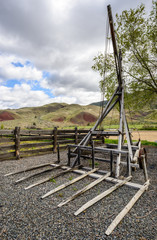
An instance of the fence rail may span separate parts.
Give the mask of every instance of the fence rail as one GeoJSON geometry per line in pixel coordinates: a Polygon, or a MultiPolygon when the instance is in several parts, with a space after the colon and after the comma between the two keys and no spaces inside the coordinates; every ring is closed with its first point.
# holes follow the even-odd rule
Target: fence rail
{"type": "MultiPolygon", "coordinates": [[[[50,153],[55,153],[57,150],[57,146],[59,143],[60,149],[66,149],[67,145],[70,144],[78,144],[88,132],[90,130],[84,130],[86,129],[81,130],[76,128],[72,130],[72,129],[63,130],[55,128],[51,130],[21,130],[20,127],[16,127],[15,129],[11,130],[0,130],[0,161],[11,159],[19,159],[25,157],[34,155],[38,155],[50,153]]],[[[105,138],[95,136],[94,135],[92,140],[95,140],[103,142],[105,138]]]]}

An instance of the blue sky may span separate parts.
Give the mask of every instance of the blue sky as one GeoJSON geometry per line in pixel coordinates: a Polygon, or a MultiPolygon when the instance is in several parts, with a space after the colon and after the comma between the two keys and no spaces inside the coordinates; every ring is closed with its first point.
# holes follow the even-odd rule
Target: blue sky
{"type": "Polygon", "coordinates": [[[151,1],[145,0],[109,0],[99,0],[95,1],[91,0],[57,0],[25,0],[19,1],[1,0],[0,17],[0,109],[25,107],[42,105],[54,102],[64,102],[69,103],[87,104],[101,100],[101,95],[99,89],[100,76],[91,69],[93,62],[93,58],[100,52],[104,52],[105,34],[105,29],[107,17],[106,6],[110,3],[112,8],[113,16],[118,12],[119,14],[124,10],[137,7],[140,3],[144,3],[148,12],[151,6],[151,1]]]}

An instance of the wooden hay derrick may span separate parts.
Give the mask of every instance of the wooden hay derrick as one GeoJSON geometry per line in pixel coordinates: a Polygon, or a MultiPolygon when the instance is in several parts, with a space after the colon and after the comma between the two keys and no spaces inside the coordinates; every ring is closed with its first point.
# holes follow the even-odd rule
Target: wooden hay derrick
{"type": "Polygon", "coordinates": [[[98,119],[94,126],[82,140],[78,145],[69,145],[68,150],[68,165],[73,167],[82,163],[84,158],[89,158],[89,154],[84,155],[83,152],[90,152],[92,161],[92,168],[95,169],[95,160],[100,161],[105,163],[109,163],[110,171],[106,171],[106,175],[100,177],[95,181],[88,186],[82,189],[65,201],[58,205],[60,207],[65,204],[77,197],[79,195],[91,188],[100,182],[104,180],[112,181],[115,180],[115,185],[104,192],[100,194],[86,203],[73,214],[77,215],[114,191],[121,186],[126,185],[139,189],[135,195],[125,207],[113,221],[106,231],[106,234],[109,235],[132,207],[139,198],[148,187],[149,183],[146,165],[146,154],[145,149],[141,148],[141,144],[140,140],[134,145],[132,141],[126,117],[124,106],[124,81],[122,77],[122,59],[121,50],[118,51],[114,31],[114,26],[113,22],[111,8],[109,4],[108,9],[108,13],[111,36],[113,47],[114,56],[117,75],[118,85],[115,91],[110,99],[104,108],[101,115],[98,119]],[[102,131],[98,130],[98,128],[102,122],[117,104],[119,105],[119,127],[118,131],[102,131]],[[91,137],[96,136],[103,137],[118,136],[118,144],[107,144],[102,147],[94,147],[94,142],[91,143],[91,137]],[[144,185],[138,185],[134,183],[128,184],[132,177],[132,170],[135,170],[136,168],[140,168],[144,170],[143,171],[145,181],[144,185]],[[123,176],[123,180],[120,180],[120,171],[122,165],[127,167],[126,168],[127,177],[123,176]],[[95,153],[99,153],[103,154],[108,153],[110,159],[104,159],[99,157],[95,157],[95,153]],[[125,136],[128,143],[124,144],[124,136],[125,136]],[[71,158],[75,158],[74,159],[71,165],[71,158]]]}
{"type": "Polygon", "coordinates": [[[77,146],[77,144],[68,146],[68,166],[59,165],[60,161],[59,144],[57,150],[58,159],[57,164],[51,164],[49,163],[43,164],[7,174],[6,176],[34,170],[49,166],[49,169],[44,170],[19,179],[15,183],[17,184],[36,176],[59,169],[58,173],[42,179],[26,187],[25,190],[31,189],[34,187],[52,180],[71,172],[81,175],[67,182],[66,182],[44,194],[40,199],[43,199],[89,176],[96,179],[96,180],[92,182],[62,202],[57,205],[61,207],[68,203],[100,183],[106,181],[114,183],[112,187],[103,192],[81,206],[74,214],[76,216],[82,212],[121,187],[125,185],[131,188],[138,189],[137,193],[134,196],[124,208],[117,216],[106,230],[106,235],[110,234],[125,216],[148,187],[149,186],[149,182],[146,165],[146,152],[141,146],[140,140],[136,145],[133,145],[129,129],[126,118],[124,107],[124,83],[122,75],[121,61],[122,63],[121,51],[118,52],[115,37],[111,9],[109,4],[108,9],[109,22],[113,46],[118,83],[118,85],[115,91],[103,110],[101,115],[96,122],[94,126],[87,134],[77,146]],[[119,105],[119,131],[101,131],[97,129],[101,123],[110,112],[118,103],[119,105]],[[95,146],[91,139],[94,136],[106,137],[113,136],[118,136],[118,144],[104,144],[104,146],[95,146]],[[131,182],[132,176],[132,169],[135,168],[143,169],[143,172],[145,181],[143,185],[131,182]],[[92,158],[92,168],[86,168],[81,165],[85,158],[92,158]],[[107,171],[101,170],[95,167],[95,161],[101,161],[105,167],[108,164],[107,171]],[[124,166],[126,172],[121,179],[121,166],[124,166]],[[124,144],[124,135],[126,136],[127,144],[124,144]],[[109,157],[109,160],[103,157],[106,153],[109,157]],[[99,156],[95,156],[98,152],[99,156]],[[74,159],[72,163],[72,158],[74,159]]]}
{"type": "MultiPolygon", "coordinates": [[[[102,113],[96,122],[94,126],[87,134],[78,145],[69,145],[68,154],[68,164],[70,167],[71,157],[76,157],[72,164],[73,168],[76,164],[80,164],[80,157],[86,157],[81,155],[81,151],[91,151],[92,159],[92,165],[94,169],[94,153],[99,151],[102,152],[110,152],[110,158],[109,162],[112,169],[113,154],[116,154],[116,166],[114,174],[117,179],[120,175],[120,169],[121,165],[126,165],[129,177],[131,174],[131,168],[139,167],[138,161],[140,158],[141,148],[141,144],[140,140],[136,145],[133,144],[126,117],[124,106],[124,81],[122,77],[122,57],[121,50],[118,51],[116,41],[114,30],[114,26],[113,22],[111,8],[109,4],[108,9],[109,24],[113,48],[115,63],[116,70],[117,74],[118,85],[115,91],[106,105],[103,110],[102,113]],[[103,131],[99,130],[99,127],[103,121],[113,109],[118,103],[119,109],[119,129],[116,131],[103,131]],[[90,143],[93,136],[105,137],[116,136],[118,137],[118,144],[105,144],[103,148],[94,147],[94,143],[90,143]],[[128,143],[124,144],[124,137],[126,137],[127,142],[128,143]],[[122,161],[122,156],[126,158],[126,162],[122,161]],[[75,150],[71,151],[71,149],[73,146],[75,150]],[[89,143],[92,145],[90,148],[89,143]]],[[[101,159],[95,159],[99,161],[101,159]]]]}

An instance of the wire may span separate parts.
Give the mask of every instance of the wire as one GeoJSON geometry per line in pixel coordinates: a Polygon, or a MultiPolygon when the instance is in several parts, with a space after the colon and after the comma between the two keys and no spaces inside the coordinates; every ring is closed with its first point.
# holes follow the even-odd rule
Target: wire
{"type": "MultiPolygon", "coordinates": [[[[104,57],[103,72],[102,86],[101,93],[101,102],[99,114],[99,118],[102,115],[104,106],[105,90],[105,86],[106,70],[106,64],[107,56],[109,45],[109,24],[108,17],[107,15],[106,26],[106,32],[105,37],[106,35],[105,42],[105,46],[104,57]]],[[[100,122],[99,129],[101,129],[102,128],[101,124],[100,122]]]]}

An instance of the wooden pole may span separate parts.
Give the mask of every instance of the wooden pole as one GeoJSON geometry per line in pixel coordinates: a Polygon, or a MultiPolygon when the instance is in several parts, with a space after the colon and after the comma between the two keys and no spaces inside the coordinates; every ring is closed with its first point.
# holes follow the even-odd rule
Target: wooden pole
{"type": "Polygon", "coordinates": [[[14,133],[15,137],[15,153],[16,159],[20,159],[20,127],[15,127],[14,133]]]}
{"type": "Polygon", "coordinates": [[[29,179],[33,177],[38,176],[41,174],[49,172],[59,168],[61,168],[61,166],[60,165],[53,167],[55,166],[50,165],[51,169],[44,170],[40,172],[36,173],[33,174],[25,177],[23,177],[15,181],[15,185],[16,184],[29,179]]]}
{"type": "Polygon", "coordinates": [[[80,165],[81,150],[79,145],[77,148],[78,156],[78,165],[80,165]]]}
{"type": "Polygon", "coordinates": [[[78,142],[78,130],[76,126],[75,128],[75,143],[77,146],[78,142]]]}
{"type": "Polygon", "coordinates": [[[103,176],[99,177],[98,179],[86,186],[82,189],[78,191],[73,195],[66,200],[62,202],[57,206],[60,207],[64,205],[77,197],[83,193],[87,191],[98,184],[99,183],[106,179],[106,178],[110,176],[110,172],[109,172],[103,176]]]}
{"type": "Polygon", "coordinates": [[[94,169],[95,165],[95,159],[94,146],[94,141],[92,141],[92,169],[94,169]]]}
{"type": "Polygon", "coordinates": [[[11,172],[7,174],[3,175],[5,176],[8,176],[20,173],[29,171],[40,168],[47,166],[51,166],[51,164],[49,163],[44,163],[46,164],[42,164],[31,167],[21,170],[13,172],[11,172]]]}
{"type": "Polygon", "coordinates": [[[70,156],[71,158],[70,153],[70,146],[68,146],[68,161],[67,165],[70,166],[70,156]]]}
{"type": "Polygon", "coordinates": [[[110,168],[111,176],[113,176],[113,152],[111,150],[110,155],[110,168]]]}
{"type": "Polygon", "coordinates": [[[59,142],[57,145],[57,163],[60,163],[60,155],[59,142]]]}
{"type": "Polygon", "coordinates": [[[112,187],[98,195],[94,198],[89,201],[76,211],[74,214],[76,216],[91,206],[102,199],[107,196],[114,191],[123,185],[127,182],[130,181],[131,177],[129,177],[127,178],[119,183],[118,183],[112,187]]]}
{"type": "Polygon", "coordinates": [[[87,172],[76,178],[63,184],[52,190],[47,193],[41,197],[43,199],[53,194],[54,193],[55,193],[61,190],[62,189],[63,189],[73,184],[74,183],[79,181],[87,176],[92,173],[96,172],[98,169],[99,168],[95,168],[95,169],[90,170],[92,171],[87,172]]]}
{"type": "Polygon", "coordinates": [[[53,133],[54,137],[53,146],[53,153],[56,153],[57,149],[57,127],[54,127],[53,133]]]}
{"type": "Polygon", "coordinates": [[[145,155],[143,155],[142,158],[142,163],[143,169],[145,180],[146,181],[148,181],[148,176],[146,164],[145,157],[145,155]]]}
{"type": "Polygon", "coordinates": [[[143,193],[146,189],[147,191],[147,189],[149,185],[149,179],[138,191],[130,201],[125,207],[117,216],[112,222],[108,228],[105,233],[106,235],[110,235],[115,228],[121,221],[130,210],[133,206],[143,193]]]}
{"type": "Polygon", "coordinates": [[[131,176],[131,169],[130,158],[130,154],[128,152],[127,157],[127,172],[128,176],[131,176]]]}

